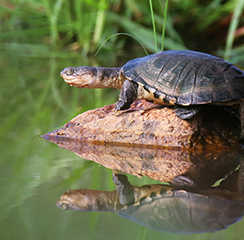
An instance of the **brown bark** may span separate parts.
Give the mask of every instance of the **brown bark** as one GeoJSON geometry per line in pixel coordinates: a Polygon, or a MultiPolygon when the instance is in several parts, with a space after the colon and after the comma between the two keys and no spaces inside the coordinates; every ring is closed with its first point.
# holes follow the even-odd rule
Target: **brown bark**
{"type": "Polygon", "coordinates": [[[114,105],[105,106],[99,109],[96,109],[85,112],[72,119],[61,128],[49,134],[49,136],[66,139],[73,139],[98,143],[110,143],[131,146],[147,146],[188,149],[197,150],[207,150],[236,149],[240,148],[237,137],[234,133],[237,126],[233,126],[232,116],[222,111],[218,112],[209,110],[199,114],[190,120],[183,120],[176,116],[172,108],[156,108],[159,106],[142,100],[134,102],[129,110],[123,111],[119,113],[114,113],[114,105]]]}

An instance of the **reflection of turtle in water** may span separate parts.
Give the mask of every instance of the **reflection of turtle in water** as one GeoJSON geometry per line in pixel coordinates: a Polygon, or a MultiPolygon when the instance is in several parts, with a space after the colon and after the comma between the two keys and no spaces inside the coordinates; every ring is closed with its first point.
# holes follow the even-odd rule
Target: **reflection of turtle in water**
{"type": "Polygon", "coordinates": [[[172,50],[158,53],[144,57],[133,59],[120,68],[106,68],[102,67],[98,68],[92,67],[69,67],[64,69],[60,74],[69,85],[81,88],[101,88],[112,87],[122,89],[118,101],[114,110],[121,110],[128,109],[135,99],[143,99],[164,105],[176,105],[175,113],[182,119],[189,119],[199,112],[199,105],[206,104],[211,104],[227,106],[238,104],[240,106],[241,132],[241,137],[244,138],[244,105],[243,101],[244,95],[244,72],[218,57],[198,52],[186,50],[172,50]]]}
{"type": "Polygon", "coordinates": [[[243,200],[243,196],[239,194],[234,194],[228,190],[214,189],[207,190],[197,193],[189,192],[184,190],[176,189],[168,185],[159,184],[151,185],[147,185],[140,187],[132,186],[125,175],[115,174],[113,180],[116,185],[116,190],[112,191],[103,191],[82,189],[66,191],[61,197],[57,204],[59,208],[67,210],[86,211],[115,211],[121,216],[132,220],[142,225],[157,231],[162,231],[176,233],[191,233],[212,232],[224,229],[230,225],[240,220],[244,214],[244,202],[237,200],[243,200]]]}

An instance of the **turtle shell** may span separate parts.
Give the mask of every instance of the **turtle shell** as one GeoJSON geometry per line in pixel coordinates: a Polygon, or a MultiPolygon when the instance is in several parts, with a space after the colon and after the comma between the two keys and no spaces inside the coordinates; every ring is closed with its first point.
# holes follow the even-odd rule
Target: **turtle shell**
{"type": "Polygon", "coordinates": [[[143,203],[135,205],[128,205],[119,210],[118,214],[122,217],[132,220],[144,226],[152,229],[156,231],[161,231],[165,232],[186,234],[193,233],[213,232],[225,229],[232,224],[241,220],[244,214],[244,202],[223,199],[215,197],[211,197],[181,190],[173,190],[171,195],[163,196],[162,198],[154,199],[150,202],[143,203]]]}
{"type": "Polygon", "coordinates": [[[128,62],[122,67],[122,71],[125,77],[130,80],[136,82],[142,86],[156,98],[162,99],[174,104],[183,105],[183,106],[214,103],[229,101],[240,98],[244,98],[244,72],[220,58],[208,54],[187,50],[171,50],[154,54],[144,57],[134,59],[128,62]]]}

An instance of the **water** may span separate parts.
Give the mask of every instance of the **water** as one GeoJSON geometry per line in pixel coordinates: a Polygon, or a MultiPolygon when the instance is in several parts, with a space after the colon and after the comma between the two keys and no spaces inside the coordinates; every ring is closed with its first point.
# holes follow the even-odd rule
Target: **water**
{"type": "MultiPolygon", "coordinates": [[[[1,196],[0,204],[1,210],[0,218],[1,222],[0,226],[1,238],[6,239],[66,239],[183,239],[242,239],[244,220],[231,226],[226,230],[210,234],[192,235],[178,235],[155,232],[126,219],[120,217],[115,213],[91,213],[69,212],[63,211],[56,207],[56,203],[62,194],[68,189],[86,188],[90,189],[113,190],[112,171],[96,163],[82,159],[73,153],[61,148],[39,137],[47,132],[60,128],[63,124],[81,112],[115,102],[118,96],[118,91],[105,89],[105,90],[76,89],[68,86],[58,74],[65,66],[94,65],[112,65],[108,62],[116,63],[115,56],[108,56],[108,60],[100,56],[97,63],[90,59],[64,56],[60,54],[48,54],[37,57],[27,52],[5,52],[1,54],[0,68],[1,80],[0,96],[1,116],[0,132],[1,140],[0,176],[1,196]]],[[[154,182],[146,178],[138,179],[134,177],[129,177],[133,184],[141,185],[154,182]]]]}

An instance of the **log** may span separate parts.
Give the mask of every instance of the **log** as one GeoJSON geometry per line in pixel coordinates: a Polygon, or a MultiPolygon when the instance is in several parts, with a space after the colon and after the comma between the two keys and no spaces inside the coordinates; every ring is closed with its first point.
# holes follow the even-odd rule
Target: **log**
{"type": "Polygon", "coordinates": [[[222,108],[214,106],[209,106],[206,110],[189,120],[183,120],[177,116],[172,108],[159,106],[142,100],[134,102],[129,110],[122,111],[118,113],[114,112],[114,105],[108,105],[98,109],[90,110],[79,115],[68,122],[61,128],[48,134],[61,139],[67,139],[84,141],[96,143],[109,143],[130,146],[149,146],[169,148],[173,148],[190,149],[195,151],[212,150],[240,149],[240,145],[238,141],[237,132],[240,131],[234,118],[222,108]]]}
{"type": "Polygon", "coordinates": [[[143,100],[134,102],[129,110],[119,112],[115,114],[114,109],[115,105],[109,105],[98,109],[90,110],[79,115],[71,120],[59,129],[41,136],[48,140],[54,142],[60,147],[74,152],[81,157],[99,163],[106,167],[119,172],[130,174],[137,176],[147,176],[155,180],[166,182],[171,182],[175,178],[179,176],[187,176],[200,186],[205,187],[211,186],[216,180],[224,176],[235,169],[238,164],[240,147],[237,136],[239,132],[239,122],[223,108],[212,106],[205,109],[199,114],[191,120],[183,120],[176,116],[173,109],[156,105],[143,100]],[[210,178],[211,172],[214,177],[210,178]]]}

